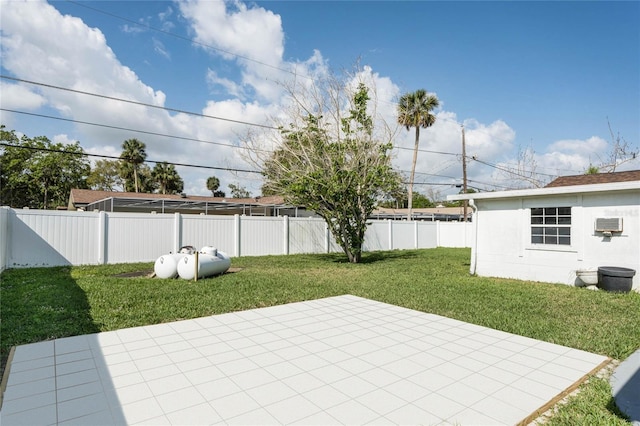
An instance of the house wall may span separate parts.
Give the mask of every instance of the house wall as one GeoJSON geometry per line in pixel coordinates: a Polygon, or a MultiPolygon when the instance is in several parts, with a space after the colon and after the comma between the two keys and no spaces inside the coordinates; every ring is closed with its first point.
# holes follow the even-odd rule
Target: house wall
{"type": "Polygon", "coordinates": [[[478,211],[475,219],[478,227],[476,258],[476,273],[480,275],[576,285],[581,283],[576,276],[576,270],[607,266],[628,267],[637,271],[633,279],[633,288],[640,291],[640,191],[624,191],[533,197],[476,200],[478,211]],[[535,207],[572,207],[571,246],[531,245],[530,208],[535,207]],[[595,219],[601,217],[623,217],[623,233],[615,233],[610,239],[594,230],[595,219]]]}
{"type": "MultiPolygon", "coordinates": [[[[117,212],[77,212],[0,208],[0,268],[145,262],[155,261],[160,255],[178,251],[183,245],[192,245],[198,249],[209,244],[233,256],[339,252],[340,248],[330,234],[324,221],[316,218],[229,216],[131,213],[117,212]]],[[[472,228],[470,223],[417,222],[374,220],[370,224],[365,237],[364,251],[399,249],[432,248],[437,246],[464,247],[472,228]]]]}

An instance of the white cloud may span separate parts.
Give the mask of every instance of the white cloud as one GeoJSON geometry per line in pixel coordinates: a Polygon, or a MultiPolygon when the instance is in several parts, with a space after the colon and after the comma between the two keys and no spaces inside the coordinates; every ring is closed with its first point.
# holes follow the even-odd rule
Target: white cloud
{"type": "Polygon", "coordinates": [[[237,97],[241,98],[245,98],[245,94],[242,86],[230,79],[219,77],[215,71],[209,68],[207,72],[206,79],[207,83],[212,87],[212,91],[216,92],[216,86],[220,86],[226,94],[237,97]]]}
{"type": "Polygon", "coordinates": [[[476,155],[479,157],[487,157],[492,158],[499,155],[503,155],[513,149],[513,145],[516,135],[515,131],[508,126],[503,120],[497,120],[487,125],[478,122],[474,119],[464,120],[467,149],[467,155],[476,155]]]}
{"type": "Polygon", "coordinates": [[[138,34],[147,31],[147,29],[143,27],[135,25],[124,24],[121,28],[121,29],[124,33],[133,34],[138,34]]]}
{"type": "Polygon", "coordinates": [[[66,134],[58,134],[53,137],[52,140],[53,143],[60,143],[64,145],[70,145],[75,143],[76,141],[75,139],[71,138],[66,134]]]}
{"type": "MultiPolygon", "coordinates": [[[[281,84],[295,77],[298,83],[306,85],[329,74],[328,62],[317,49],[306,59],[283,61],[284,33],[280,16],[261,7],[249,7],[239,2],[199,1],[179,1],[178,7],[195,34],[196,41],[261,62],[248,61],[213,49],[211,53],[237,66],[239,72],[222,75],[212,69],[194,71],[228,99],[221,101],[211,101],[193,109],[207,115],[254,123],[267,123],[270,118],[282,116],[288,102],[281,84]]],[[[62,15],[53,7],[43,1],[23,2],[2,2],[1,35],[3,68],[20,78],[162,106],[171,103],[162,91],[145,84],[136,73],[117,58],[101,30],[89,27],[77,18],[62,15]]],[[[2,106],[18,109],[55,108],[63,115],[72,119],[143,130],[235,146],[248,127],[235,123],[156,109],[57,90],[2,83],[2,106]]],[[[76,137],[88,153],[119,156],[122,142],[133,136],[145,142],[149,159],[199,165],[247,169],[253,168],[245,162],[240,149],[208,143],[134,133],[96,127],[77,126],[77,134],[62,135],[70,141],[76,137]]],[[[430,129],[421,129],[420,150],[417,166],[418,177],[417,182],[449,182],[453,187],[440,189],[457,192],[453,185],[461,180],[461,128],[456,113],[442,109],[436,111],[437,121],[430,129]]],[[[407,172],[411,168],[415,130],[408,131],[396,125],[396,103],[401,90],[390,77],[380,75],[365,64],[357,78],[375,83],[377,103],[376,113],[395,133],[394,144],[402,149],[395,150],[394,166],[407,172]]],[[[516,133],[507,123],[497,120],[487,124],[469,118],[465,121],[467,153],[493,163],[513,161],[516,133]]],[[[537,157],[541,166],[558,167],[582,165],[585,158],[602,151],[598,137],[582,141],[559,141],[551,147],[552,151],[537,157]]],[[[221,189],[228,192],[227,184],[242,181],[257,196],[261,183],[257,175],[242,175],[216,170],[177,167],[185,182],[185,191],[191,194],[208,194],[205,183],[207,176],[215,175],[221,179],[221,189]]],[[[468,167],[470,180],[491,182],[492,169],[472,161],[468,167]]],[[[161,22],[168,23],[173,11],[170,7],[158,16],[161,22]]],[[[161,42],[154,42],[159,54],[168,54],[161,42]]],[[[417,191],[426,192],[426,186],[416,186],[417,191]]]]}
{"type": "Polygon", "coordinates": [[[593,136],[585,140],[580,140],[576,139],[570,140],[561,140],[553,143],[547,147],[547,153],[562,152],[569,152],[583,154],[587,154],[600,153],[606,150],[608,146],[608,142],[602,138],[595,136],[593,136]]]}
{"type": "Polygon", "coordinates": [[[165,21],[173,15],[173,7],[172,9],[169,5],[165,10],[166,11],[158,13],[158,18],[163,22],[165,21]]]}
{"type": "Polygon", "coordinates": [[[173,16],[174,12],[173,7],[169,6],[165,9],[165,11],[158,14],[158,18],[160,21],[162,30],[166,31],[170,31],[174,29],[175,28],[175,24],[168,19],[173,16]]]}
{"type": "Polygon", "coordinates": [[[2,82],[0,82],[0,91],[2,94],[0,101],[1,108],[20,110],[34,110],[44,105],[46,101],[44,97],[30,90],[26,86],[19,84],[13,84],[2,82]]]}
{"type": "MultiPolygon", "coordinates": [[[[133,70],[118,61],[101,30],[90,28],[77,18],[62,15],[52,6],[44,2],[10,2],[2,2],[1,26],[2,30],[2,53],[3,67],[17,77],[58,86],[161,106],[165,105],[165,94],[143,83],[133,70]]],[[[28,87],[11,87],[6,93],[3,86],[3,107],[7,107],[9,101],[17,108],[47,106],[55,108],[64,116],[72,119],[172,135],[229,143],[233,142],[228,126],[207,118],[188,116],[86,95],[45,88],[35,90],[28,87]],[[18,99],[22,99],[22,104],[14,105],[18,99]]],[[[111,129],[78,125],[76,137],[88,153],[118,156],[124,139],[135,137],[147,143],[148,159],[207,165],[217,164],[219,150],[215,150],[212,145],[164,137],[141,134],[111,129]]],[[[203,174],[214,174],[225,181],[225,172],[217,171],[181,168],[185,182],[195,181],[203,174]]],[[[231,154],[225,164],[237,168],[248,168],[245,164],[231,154]]],[[[206,186],[193,189],[194,193],[206,193],[206,186]]],[[[218,111],[220,116],[226,116],[226,111],[218,111]]],[[[252,119],[258,119],[257,114],[251,114],[252,119]]]]}
{"type": "MultiPolygon", "coordinates": [[[[179,7],[183,15],[190,21],[195,34],[195,40],[199,42],[234,54],[243,56],[275,66],[280,64],[284,49],[284,38],[280,16],[261,7],[254,7],[248,8],[245,4],[238,1],[232,3],[224,2],[212,2],[203,0],[179,1],[179,7]]],[[[232,55],[217,51],[228,59],[235,59],[232,55]]]]}
{"type": "Polygon", "coordinates": [[[214,2],[203,0],[193,0],[178,2],[181,13],[190,24],[199,47],[211,46],[210,54],[218,55],[227,60],[233,60],[244,70],[242,74],[242,83],[251,87],[258,96],[268,101],[276,101],[282,92],[276,83],[290,76],[285,70],[290,66],[282,61],[284,49],[284,34],[280,16],[261,7],[247,7],[243,2],[214,2]]]}
{"type": "Polygon", "coordinates": [[[154,51],[167,59],[171,60],[171,56],[170,54],[166,49],[163,43],[159,40],[153,37],[152,42],[153,40],[154,51]]]}

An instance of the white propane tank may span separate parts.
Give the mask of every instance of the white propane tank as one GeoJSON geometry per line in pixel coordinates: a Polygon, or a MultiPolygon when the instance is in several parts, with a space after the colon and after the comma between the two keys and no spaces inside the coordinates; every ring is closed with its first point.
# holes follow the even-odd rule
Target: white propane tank
{"type": "MultiPolygon", "coordinates": [[[[229,269],[231,262],[231,258],[221,251],[217,251],[216,256],[203,253],[198,253],[198,278],[221,274],[229,269]]],[[[184,279],[191,280],[195,278],[195,255],[187,255],[178,262],[178,266],[177,268],[179,276],[184,279]]]]}
{"type": "Polygon", "coordinates": [[[217,254],[217,250],[215,247],[211,246],[204,246],[200,251],[200,253],[206,254],[212,256],[216,256],[217,254]]]}
{"type": "Polygon", "coordinates": [[[180,260],[189,254],[183,253],[178,253],[176,254],[169,254],[161,256],[156,260],[154,266],[154,270],[156,277],[165,279],[170,278],[176,278],[178,275],[177,267],[180,260]]]}

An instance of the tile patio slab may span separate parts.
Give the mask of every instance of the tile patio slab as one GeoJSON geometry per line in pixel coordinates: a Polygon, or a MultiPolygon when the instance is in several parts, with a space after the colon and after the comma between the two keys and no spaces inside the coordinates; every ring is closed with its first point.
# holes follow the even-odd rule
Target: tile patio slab
{"type": "Polygon", "coordinates": [[[181,321],[53,340],[17,347],[10,362],[0,416],[2,425],[142,424],[516,424],[528,419],[609,361],[607,357],[350,295],[340,296],[181,321]]]}

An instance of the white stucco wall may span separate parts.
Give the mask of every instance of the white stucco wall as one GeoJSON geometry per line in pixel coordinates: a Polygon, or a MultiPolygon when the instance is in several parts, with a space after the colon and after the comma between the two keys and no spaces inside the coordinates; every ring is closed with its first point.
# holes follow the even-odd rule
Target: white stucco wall
{"type": "Polygon", "coordinates": [[[640,189],[590,192],[584,193],[527,195],[520,197],[510,197],[474,200],[478,210],[474,218],[477,224],[476,273],[480,275],[576,285],[581,283],[576,276],[575,270],[608,266],[626,267],[637,270],[633,280],[633,288],[640,292],[640,189]],[[532,207],[564,207],[571,206],[571,246],[559,246],[531,244],[531,231],[530,216],[532,207]],[[623,233],[615,233],[609,238],[594,230],[595,219],[600,218],[623,217],[623,233]]]}

